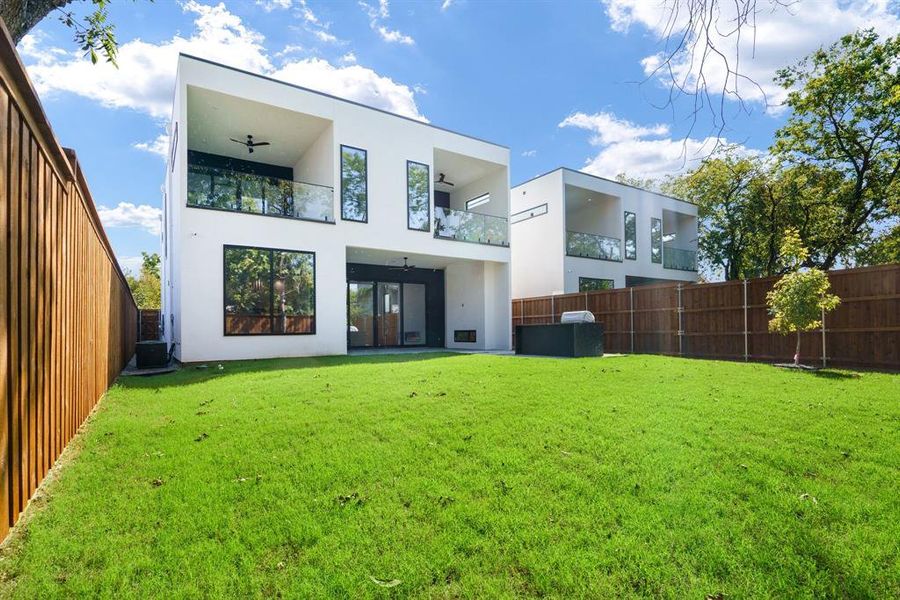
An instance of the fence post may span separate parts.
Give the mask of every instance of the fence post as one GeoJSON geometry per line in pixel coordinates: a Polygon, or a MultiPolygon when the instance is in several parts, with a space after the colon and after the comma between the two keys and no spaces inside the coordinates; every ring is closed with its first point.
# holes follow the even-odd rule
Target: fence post
{"type": "Polygon", "coordinates": [[[587,311],[588,309],[588,294],[586,291],[584,294],[584,310],[587,311]]]}
{"type": "Polygon", "coordinates": [[[551,324],[555,323],[555,296],[551,294],[551,309],[550,322],[551,324]]]}
{"type": "Polygon", "coordinates": [[[629,290],[630,294],[630,341],[631,353],[634,353],[635,349],[634,340],[635,342],[634,319],[634,293],[633,295],[634,288],[630,286],[629,290]]]}
{"type": "Polygon", "coordinates": [[[744,358],[745,362],[749,362],[749,345],[748,341],[749,337],[748,324],[748,291],[747,289],[748,283],[747,279],[743,279],[743,300],[744,322],[744,358]]]}
{"type": "Polygon", "coordinates": [[[143,327],[142,324],[143,316],[142,311],[139,307],[138,311],[138,322],[137,341],[143,341],[142,334],[143,327]]]}
{"type": "Polygon", "coordinates": [[[677,335],[678,339],[678,346],[679,356],[683,356],[683,309],[682,288],[683,284],[679,283],[677,287],[677,303],[678,325],[677,335]]]}
{"type": "Polygon", "coordinates": [[[822,353],[822,368],[827,368],[826,339],[825,312],[823,307],[821,317],[821,331],[822,353]]]}

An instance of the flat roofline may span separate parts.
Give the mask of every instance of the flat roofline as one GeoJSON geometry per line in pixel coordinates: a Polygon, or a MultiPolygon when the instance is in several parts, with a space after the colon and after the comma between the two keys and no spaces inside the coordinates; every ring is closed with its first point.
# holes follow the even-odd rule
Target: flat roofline
{"type": "Polygon", "coordinates": [[[388,115],[442,131],[508,150],[509,147],[474,136],[462,133],[443,127],[358,102],[313,89],[235,67],[192,55],[180,51],[178,57],[182,57],[240,73],[321,96],[388,115]]]}
{"type": "Polygon", "coordinates": [[[669,199],[689,204],[693,206],[698,206],[690,201],[625,183],[581,171],[567,167],[561,166],[526,180],[511,187],[511,190],[556,172],[557,171],[567,171],[617,185],[627,187],[649,193],[669,199]]]}

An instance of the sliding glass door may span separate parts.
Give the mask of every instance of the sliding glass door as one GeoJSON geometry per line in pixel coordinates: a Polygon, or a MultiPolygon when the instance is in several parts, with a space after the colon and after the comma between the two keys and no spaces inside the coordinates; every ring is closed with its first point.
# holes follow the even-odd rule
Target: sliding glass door
{"type": "Polygon", "coordinates": [[[426,283],[416,283],[349,281],[348,286],[348,346],[354,347],[425,346],[427,341],[426,283]]]}

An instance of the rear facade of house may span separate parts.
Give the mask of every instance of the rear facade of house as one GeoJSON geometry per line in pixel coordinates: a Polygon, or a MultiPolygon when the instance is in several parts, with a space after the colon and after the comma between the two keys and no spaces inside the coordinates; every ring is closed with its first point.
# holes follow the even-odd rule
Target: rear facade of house
{"type": "Polygon", "coordinates": [[[697,281],[697,247],[698,231],[697,206],[682,200],[566,168],[560,168],[518,185],[511,190],[512,286],[513,298],[520,298],[662,283],[697,281]]]}
{"type": "Polygon", "coordinates": [[[355,348],[424,347],[506,351],[510,346],[509,152],[506,148],[371,107],[184,55],[179,57],[166,177],[163,222],[163,334],[182,362],[235,359],[342,354],[355,348]]]}

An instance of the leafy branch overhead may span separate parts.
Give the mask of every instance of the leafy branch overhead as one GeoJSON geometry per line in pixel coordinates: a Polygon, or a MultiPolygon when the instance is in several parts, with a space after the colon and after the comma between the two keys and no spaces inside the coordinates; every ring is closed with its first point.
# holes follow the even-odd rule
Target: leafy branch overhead
{"type": "Polygon", "coordinates": [[[35,26],[46,17],[52,14],[57,16],[60,22],[73,31],[73,40],[95,65],[101,58],[116,66],[118,46],[115,34],[115,26],[109,19],[109,10],[110,0],[89,0],[89,10],[83,15],[78,11],[72,9],[73,0],[1,0],[0,5],[0,15],[6,24],[16,45],[35,26]]]}

